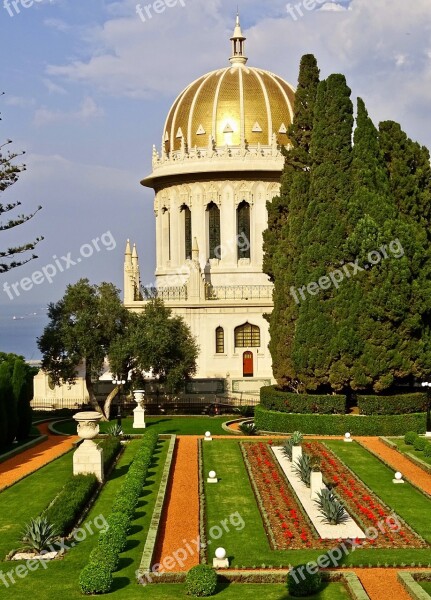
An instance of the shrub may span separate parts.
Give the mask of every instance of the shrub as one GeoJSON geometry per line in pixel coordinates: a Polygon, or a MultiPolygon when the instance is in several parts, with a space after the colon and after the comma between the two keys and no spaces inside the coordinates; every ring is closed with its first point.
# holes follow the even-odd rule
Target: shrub
{"type": "Polygon", "coordinates": [[[431,443],[427,442],[427,443],[424,449],[424,456],[427,458],[431,458],[431,443]]]}
{"type": "Polygon", "coordinates": [[[257,428],[261,431],[288,433],[300,429],[307,434],[332,435],[343,435],[347,430],[353,435],[364,435],[368,436],[387,435],[397,436],[404,435],[406,429],[423,433],[426,428],[426,414],[386,415],[371,416],[343,415],[289,414],[268,410],[258,404],[255,411],[255,421],[257,428]]]}
{"type": "Polygon", "coordinates": [[[345,414],[346,410],[346,396],[342,395],[320,395],[298,394],[281,390],[274,386],[266,386],[261,388],[260,393],[260,402],[262,406],[270,410],[274,410],[282,412],[291,413],[345,414]]]}
{"type": "Polygon", "coordinates": [[[312,574],[307,571],[307,565],[303,564],[297,566],[290,570],[287,576],[287,584],[289,595],[296,597],[302,597],[314,595],[319,592],[322,586],[322,580],[320,570],[312,574]]]}
{"type": "Polygon", "coordinates": [[[79,578],[79,583],[82,594],[103,594],[109,592],[113,584],[113,580],[110,568],[105,562],[101,561],[88,563],[81,572],[79,578]]]}
{"type": "Polygon", "coordinates": [[[405,444],[409,445],[413,445],[417,438],[418,438],[418,434],[417,433],[413,431],[410,431],[406,433],[404,437],[405,444]]]}
{"type": "Polygon", "coordinates": [[[427,405],[427,393],[417,392],[419,393],[400,394],[396,394],[389,396],[363,395],[357,395],[357,401],[361,414],[368,415],[390,415],[416,413],[426,411],[427,405]]]}
{"type": "Polygon", "coordinates": [[[254,423],[241,423],[239,427],[240,431],[245,435],[250,436],[256,436],[258,431],[254,423]]]}
{"type": "Polygon", "coordinates": [[[413,446],[416,451],[424,451],[425,448],[428,443],[428,441],[424,438],[417,436],[417,437],[414,442],[413,446]]]}
{"type": "Polygon", "coordinates": [[[119,553],[115,551],[112,547],[108,542],[100,539],[98,545],[94,547],[90,554],[90,563],[104,562],[110,570],[111,572],[115,571],[118,567],[119,561],[119,553]]]}
{"type": "Polygon", "coordinates": [[[194,567],[189,570],[186,577],[186,582],[185,582],[187,594],[197,597],[204,597],[211,596],[215,593],[217,585],[217,574],[215,570],[208,565],[202,564],[194,567]]]}
{"type": "Polygon", "coordinates": [[[103,450],[103,457],[104,467],[105,471],[111,467],[119,453],[121,449],[121,443],[119,438],[110,435],[102,441],[100,445],[103,450]]]}
{"type": "Polygon", "coordinates": [[[253,406],[245,405],[247,406],[242,406],[235,408],[235,412],[239,413],[242,416],[246,418],[255,416],[254,415],[254,411],[255,407],[253,406]]]}
{"type": "Polygon", "coordinates": [[[50,545],[52,545],[58,537],[59,533],[54,524],[50,523],[46,517],[36,517],[35,519],[31,519],[30,522],[25,525],[22,534],[22,541],[24,541],[27,547],[34,550],[39,554],[43,551],[48,549],[50,545]]]}
{"type": "Polygon", "coordinates": [[[43,514],[55,527],[60,535],[65,535],[71,531],[95,490],[98,484],[96,476],[92,474],[87,475],[81,474],[70,478],[60,492],[51,505],[45,510],[43,514]]]}
{"type": "Polygon", "coordinates": [[[335,525],[342,524],[349,520],[349,515],[347,514],[343,505],[335,496],[331,490],[325,488],[317,493],[317,497],[314,501],[317,505],[321,518],[321,522],[331,525],[335,525]]]}

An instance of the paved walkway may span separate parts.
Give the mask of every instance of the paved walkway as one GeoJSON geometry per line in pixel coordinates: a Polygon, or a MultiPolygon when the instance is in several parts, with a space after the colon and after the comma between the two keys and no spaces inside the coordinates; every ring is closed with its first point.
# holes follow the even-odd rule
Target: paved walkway
{"type": "Polygon", "coordinates": [[[12,485],[21,479],[36,471],[53,460],[69,451],[73,447],[73,443],[79,438],[76,436],[61,436],[50,434],[47,422],[37,426],[41,434],[49,435],[47,440],[29,449],[24,451],[0,464],[0,491],[12,485]]]}
{"type": "Polygon", "coordinates": [[[198,468],[198,436],[178,436],[167,495],[166,508],[164,509],[158,542],[153,563],[162,563],[171,557],[175,563],[174,568],[170,568],[170,572],[179,572],[186,571],[199,564],[199,552],[197,548],[199,537],[199,491],[198,468]]]}
{"type": "Polygon", "coordinates": [[[411,596],[407,592],[397,578],[398,569],[378,568],[372,568],[368,569],[352,569],[359,578],[364,588],[368,594],[371,600],[411,600],[411,596]]]}
{"type": "Polygon", "coordinates": [[[376,437],[360,437],[359,440],[365,448],[371,450],[388,463],[395,471],[399,471],[412,483],[416,486],[431,495],[431,475],[415,464],[401,453],[396,450],[390,448],[376,437]]]}

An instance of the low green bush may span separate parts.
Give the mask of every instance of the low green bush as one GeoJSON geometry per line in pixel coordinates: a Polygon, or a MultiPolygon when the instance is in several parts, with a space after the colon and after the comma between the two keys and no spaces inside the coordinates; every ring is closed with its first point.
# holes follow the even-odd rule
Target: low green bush
{"type": "Polygon", "coordinates": [[[211,567],[209,565],[201,564],[190,569],[187,574],[185,585],[187,594],[197,597],[206,597],[214,595],[217,587],[217,572],[211,567]]]}
{"type": "Polygon", "coordinates": [[[409,431],[405,434],[404,439],[405,444],[409,445],[413,445],[417,438],[418,438],[418,434],[416,432],[412,431],[409,431]]]}
{"type": "Polygon", "coordinates": [[[89,562],[81,572],[79,578],[79,584],[82,594],[101,594],[108,593],[112,586],[113,580],[111,570],[107,564],[103,561],[89,562]]]}
{"type": "Polygon", "coordinates": [[[313,573],[308,572],[306,563],[297,566],[290,570],[287,576],[287,584],[289,595],[295,597],[305,597],[314,595],[320,591],[322,587],[322,579],[320,571],[313,573]]]}
{"type": "Polygon", "coordinates": [[[63,536],[70,532],[80,516],[97,487],[98,483],[96,476],[91,474],[87,475],[82,474],[73,476],[69,479],[61,491],[50,506],[43,512],[43,516],[54,525],[59,534],[63,536]]]}
{"type": "Polygon", "coordinates": [[[413,446],[416,451],[424,451],[424,450],[428,443],[428,441],[424,438],[418,436],[414,442],[413,446]]]}
{"type": "Polygon", "coordinates": [[[94,547],[90,554],[90,563],[104,562],[109,568],[111,572],[115,571],[118,567],[119,563],[119,553],[114,550],[111,545],[107,541],[103,540],[99,540],[98,545],[94,547]]]}
{"type": "Polygon", "coordinates": [[[424,457],[429,458],[431,458],[431,443],[429,442],[428,442],[425,447],[424,450],[424,457]]]}
{"type": "Polygon", "coordinates": [[[357,395],[357,403],[361,414],[366,415],[387,415],[404,414],[425,412],[427,408],[427,393],[417,392],[419,393],[396,394],[388,396],[366,395],[357,395]]]}
{"type": "Polygon", "coordinates": [[[291,392],[282,391],[275,386],[266,386],[261,388],[260,393],[260,402],[262,407],[272,410],[288,413],[297,413],[340,414],[345,414],[346,410],[346,396],[342,395],[322,395],[298,394],[291,392]]]}
{"type": "Polygon", "coordinates": [[[103,450],[103,457],[104,467],[105,471],[111,467],[118,455],[122,446],[119,437],[109,436],[103,440],[100,445],[103,450]]]}
{"type": "Polygon", "coordinates": [[[260,431],[287,433],[300,429],[303,433],[325,435],[344,435],[345,432],[349,432],[353,435],[360,435],[375,436],[379,435],[388,436],[396,436],[403,435],[407,429],[423,433],[426,427],[426,414],[388,415],[367,416],[345,415],[288,414],[274,411],[270,411],[258,404],[255,411],[255,424],[260,431]]]}

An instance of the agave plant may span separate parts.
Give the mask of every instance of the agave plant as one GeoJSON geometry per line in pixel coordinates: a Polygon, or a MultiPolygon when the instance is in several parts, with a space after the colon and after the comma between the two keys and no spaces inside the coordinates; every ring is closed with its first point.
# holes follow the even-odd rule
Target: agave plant
{"type": "Polygon", "coordinates": [[[303,483],[308,487],[310,487],[311,469],[311,462],[310,457],[306,454],[302,454],[293,467],[295,472],[300,478],[303,483]]]}
{"type": "Polygon", "coordinates": [[[115,423],[110,425],[107,430],[107,434],[110,436],[117,437],[121,437],[122,435],[122,427],[115,423]]]}
{"type": "Polygon", "coordinates": [[[319,457],[317,456],[313,456],[311,459],[310,463],[311,469],[314,472],[319,472],[321,469],[321,462],[319,457]]]}
{"type": "Polygon", "coordinates": [[[292,461],[292,449],[293,445],[292,438],[289,438],[285,443],[282,449],[282,453],[290,460],[288,461],[292,461]]]}
{"type": "Polygon", "coordinates": [[[303,435],[301,432],[297,431],[295,431],[292,435],[290,439],[292,440],[292,444],[296,446],[301,445],[301,444],[303,440],[303,435]]]}
{"type": "Polygon", "coordinates": [[[344,505],[338,500],[330,489],[326,488],[317,493],[317,497],[314,501],[318,507],[322,522],[331,525],[336,525],[345,523],[349,518],[349,516],[345,510],[344,505]]]}
{"type": "Polygon", "coordinates": [[[240,430],[244,435],[251,436],[257,435],[257,431],[258,431],[255,424],[253,423],[241,423],[239,427],[240,430]]]}
{"type": "Polygon", "coordinates": [[[22,541],[24,541],[29,549],[33,549],[39,554],[55,542],[59,535],[54,525],[53,525],[47,521],[46,517],[36,517],[35,519],[31,519],[24,527],[22,534],[22,541]]]}

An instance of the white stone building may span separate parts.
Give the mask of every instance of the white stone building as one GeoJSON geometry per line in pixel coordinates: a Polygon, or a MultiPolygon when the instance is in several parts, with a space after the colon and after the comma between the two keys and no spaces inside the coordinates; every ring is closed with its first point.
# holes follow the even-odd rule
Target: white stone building
{"type": "MultiPolygon", "coordinates": [[[[176,99],[167,117],[163,131],[161,153],[153,148],[153,172],[140,183],[155,190],[154,205],[157,243],[156,268],[157,293],[175,313],[181,315],[189,325],[200,346],[197,379],[225,379],[227,392],[254,392],[273,381],[270,355],[268,325],[263,315],[272,310],[272,285],[262,271],[263,251],[262,235],[267,225],[266,202],[278,194],[284,159],[279,147],[288,145],[287,131],[293,116],[294,88],[278,76],[265,70],[249,67],[245,53],[245,41],[238,17],[232,40],[233,49],[229,66],[204,75],[189,85],[176,99]]],[[[145,296],[140,287],[138,255],[127,243],[124,272],[124,305],[131,310],[140,311],[145,304],[145,296]]]]}

